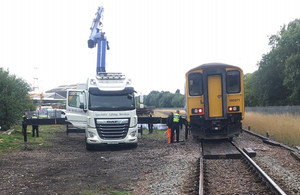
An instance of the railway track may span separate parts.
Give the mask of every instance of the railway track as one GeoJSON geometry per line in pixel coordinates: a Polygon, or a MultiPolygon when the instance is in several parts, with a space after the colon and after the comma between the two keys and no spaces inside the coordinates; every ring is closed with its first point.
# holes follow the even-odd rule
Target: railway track
{"type": "Polygon", "coordinates": [[[278,194],[282,195],[286,194],[253,160],[241,149],[240,150],[233,142],[225,141],[217,142],[202,142],[202,152],[199,162],[199,195],[206,194],[278,194]]]}

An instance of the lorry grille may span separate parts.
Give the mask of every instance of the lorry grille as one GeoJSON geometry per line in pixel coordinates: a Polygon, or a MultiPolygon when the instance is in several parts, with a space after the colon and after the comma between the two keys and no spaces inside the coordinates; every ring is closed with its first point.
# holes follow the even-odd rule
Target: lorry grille
{"type": "Polygon", "coordinates": [[[128,132],[130,120],[127,118],[125,119],[96,119],[96,126],[98,134],[101,139],[121,139],[125,138],[128,132]]]}

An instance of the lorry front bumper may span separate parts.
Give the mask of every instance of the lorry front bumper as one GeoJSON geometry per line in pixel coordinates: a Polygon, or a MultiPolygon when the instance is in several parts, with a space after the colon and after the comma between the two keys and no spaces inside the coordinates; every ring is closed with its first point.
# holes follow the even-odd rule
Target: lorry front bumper
{"type": "Polygon", "coordinates": [[[138,128],[129,128],[128,132],[126,137],[122,139],[101,139],[98,134],[95,128],[88,128],[86,132],[86,143],[91,144],[134,144],[138,142],[138,136],[137,138],[138,132],[138,128]]]}

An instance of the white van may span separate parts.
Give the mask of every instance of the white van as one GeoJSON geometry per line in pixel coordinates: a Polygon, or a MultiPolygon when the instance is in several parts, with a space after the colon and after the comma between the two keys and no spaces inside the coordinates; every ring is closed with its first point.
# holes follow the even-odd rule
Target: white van
{"type": "Polygon", "coordinates": [[[41,106],[39,110],[39,111],[44,113],[47,114],[47,112],[49,109],[53,109],[52,106],[41,106]]]}

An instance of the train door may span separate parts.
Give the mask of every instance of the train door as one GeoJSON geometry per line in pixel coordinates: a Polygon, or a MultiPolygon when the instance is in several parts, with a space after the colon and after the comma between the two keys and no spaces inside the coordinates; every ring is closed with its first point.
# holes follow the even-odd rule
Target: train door
{"type": "Polygon", "coordinates": [[[209,113],[209,117],[221,117],[223,116],[222,107],[223,109],[222,102],[222,90],[221,75],[210,75],[207,77],[208,81],[208,101],[209,113]]]}
{"type": "Polygon", "coordinates": [[[226,70],[223,68],[211,68],[209,69],[205,69],[203,73],[203,78],[204,76],[203,83],[205,100],[204,105],[204,110],[208,111],[209,112],[205,112],[205,118],[208,120],[220,119],[224,119],[227,118],[226,106],[226,84],[225,86],[226,80],[226,70]]]}

